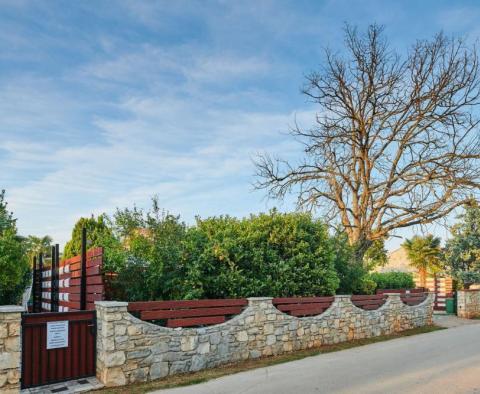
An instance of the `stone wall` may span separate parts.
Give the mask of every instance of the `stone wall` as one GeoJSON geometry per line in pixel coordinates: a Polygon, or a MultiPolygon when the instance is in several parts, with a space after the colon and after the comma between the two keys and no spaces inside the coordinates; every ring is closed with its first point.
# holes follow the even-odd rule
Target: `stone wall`
{"type": "Polygon", "coordinates": [[[462,318],[472,319],[470,318],[480,317],[480,290],[462,290],[457,292],[457,315],[462,318]]]}
{"type": "Polygon", "coordinates": [[[139,320],[127,312],[127,302],[96,302],[98,327],[97,344],[97,376],[107,387],[162,378],[168,375],[196,371],[217,366],[225,363],[274,355],[356,339],[385,335],[432,323],[433,293],[418,306],[406,306],[397,294],[390,294],[385,304],[377,310],[367,311],[353,305],[349,296],[336,296],[330,308],[318,316],[298,318],[282,313],[272,305],[272,298],[250,298],[247,308],[240,314],[223,324],[200,328],[181,328],[173,329],[159,326],[139,320]]]}
{"type": "Polygon", "coordinates": [[[20,389],[21,350],[21,314],[24,310],[23,307],[15,306],[0,306],[0,393],[18,393],[20,389]]]}

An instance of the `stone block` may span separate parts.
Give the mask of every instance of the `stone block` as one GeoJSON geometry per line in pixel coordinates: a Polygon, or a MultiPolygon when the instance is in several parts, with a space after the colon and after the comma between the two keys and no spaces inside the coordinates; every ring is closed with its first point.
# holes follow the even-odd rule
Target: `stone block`
{"type": "Polygon", "coordinates": [[[276,336],[272,334],[273,335],[268,335],[266,338],[266,345],[271,345],[275,344],[277,339],[276,340],[276,336]]]}
{"type": "Polygon", "coordinates": [[[200,354],[205,354],[210,352],[210,343],[208,342],[203,342],[198,345],[197,352],[200,354]]]}
{"type": "Polygon", "coordinates": [[[237,341],[242,342],[247,342],[248,340],[248,335],[247,331],[243,330],[244,331],[239,331],[236,335],[236,337],[237,341]]]}
{"type": "Polygon", "coordinates": [[[17,321],[19,322],[9,322],[8,325],[8,335],[11,336],[20,336],[21,326],[21,322],[17,321]]]}
{"type": "Polygon", "coordinates": [[[6,373],[0,373],[0,388],[4,387],[6,385],[8,377],[8,374],[6,373]]]}
{"type": "Polygon", "coordinates": [[[4,352],[0,353],[0,371],[5,370],[17,368],[21,367],[20,366],[20,352],[4,352]]]}
{"type": "Polygon", "coordinates": [[[138,349],[140,350],[136,350],[129,352],[127,352],[126,357],[128,359],[133,359],[144,358],[150,355],[151,353],[150,349],[138,349]]]}
{"type": "Polygon", "coordinates": [[[8,371],[7,378],[9,384],[15,384],[19,383],[20,379],[20,370],[18,369],[13,369],[8,371]]]}
{"type": "Polygon", "coordinates": [[[194,355],[192,358],[192,362],[191,364],[190,371],[193,372],[201,370],[205,368],[206,366],[206,357],[204,356],[198,355],[194,355]]]}
{"type": "Polygon", "coordinates": [[[170,369],[170,374],[172,374],[188,372],[187,363],[186,361],[176,361],[172,363],[170,369]]]}
{"type": "Polygon", "coordinates": [[[0,323],[0,339],[7,338],[9,334],[8,331],[8,323],[0,323]]]}
{"type": "Polygon", "coordinates": [[[126,325],[121,324],[123,325],[118,324],[117,326],[116,324],[114,330],[115,336],[122,336],[126,334],[126,329],[127,331],[126,325]]]}
{"type": "Polygon", "coordinates": [[[167,362],[157,362],[159,363],[154,363],[151,365],[149,375],[151,380],[159,379],[164,377],[168,375],[169,373],[169,363],[167,362]]]}
{"type": "Polygon", "coordinates": [[[142,333],[142,330],[140,326],[136,325],[129,325],[127,331],[128,329],[128,334],[129,336],[133,336],[138,335],[142,333]]]}
{"type": "Polygon", "coordinates": [[[149,372],[149,368],[145,367],[143,368],[139,368],[135,369],[130,372],[129,379],[130,383],[140,382],[144,382],[147,380],[149,372]]]}
{"type": "Polygon", "coordinates": [[[118,321],[122,319],[122,314],[120,313],[107,313],[104,318],[106,322],[118,321]]]}
{"type": "Polygon", "coordinates": [[[181,338],[181,343],[180,347],[182,351],[186,352],[194,350],[196,348],[198,340],[198,337],[196,336],[186,336],[181,338]]]}
{"type": "Polygon", "coordinates": [[[120,367],[115,367],[117,368],[112,368],[104,369],[100,377],[101,382],[107,387],[124,386],[127,382],[125,375],[120,367]]]}
{"type": "Polygon", "coordinates": [[[107,354],[104,361],[106,367],[111,367],[120,366],[124,364],[126,360],[125,352],[121,351],[117,351],[112,353],[107,353],[107,354]]]}
{"type": "Polygon", "coordinates": [[[219,332],[215,332],[210,335],[210,342],[212,345],[216,345],[220,343],[221,339],[221,336],[219,332]]]}

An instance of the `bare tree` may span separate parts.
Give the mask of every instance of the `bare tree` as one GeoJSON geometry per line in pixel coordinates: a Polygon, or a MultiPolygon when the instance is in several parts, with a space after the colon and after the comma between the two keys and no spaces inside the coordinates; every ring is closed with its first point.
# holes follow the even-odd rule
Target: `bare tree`
{"type": "Polygon", "coordinates": [[[365,34],[359,34],[356,29],[347,26],[345,30],[346,58],[327,50],[325,63],[321,70],[307,76],[303,93],[311,100],[319,105],[315,125],[307,130],[296,126],[291,133],[304,144],[304,158],[297,164],[262,154],[256,163],[258,179],[256,188],[267,189],[270,197],[282,198],[288,193],[297,193],[299,207],[321,209],[329,220],[337,218],[347,233],[350,244],[356,247],[357,257],[361,258],[373,241],[386,238],[400,228],[431,223],[447,215],[457,207],[468,202],[478,192],[480,184],[480,134],[475,109],[479,103],[480,87],[478,58],[475,46],[468,46],[462,39],[448,38],[440,33],[431,40],[417,41],[403,58],[390,49],[380,26],[371,25],[365,34]]]}

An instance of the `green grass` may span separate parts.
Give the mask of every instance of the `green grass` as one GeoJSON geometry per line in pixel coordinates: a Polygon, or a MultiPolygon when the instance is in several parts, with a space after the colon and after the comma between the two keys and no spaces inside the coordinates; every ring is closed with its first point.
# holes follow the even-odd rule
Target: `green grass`
{"type": "Polygon", "coordinates": [[[322,354],[339,351],[398,338],[433,332],[444,328],[432,325],[413,329],[390,335],[376,337],[372,338],[355,340],[332,345],[325,345],[320,347],[297,351],[291,353],[228,364],[223,365],[212,369],[203,370],[198,372],[174,375],[159,380],[143,383],[139,383],[117,388],[108,388],[97,390],[103,394],[111,394],[146,393],[155,390],[198,384],[213,379],[228,375],[253,369],[271,366],[278,364],[297,360],[322,354]]]}

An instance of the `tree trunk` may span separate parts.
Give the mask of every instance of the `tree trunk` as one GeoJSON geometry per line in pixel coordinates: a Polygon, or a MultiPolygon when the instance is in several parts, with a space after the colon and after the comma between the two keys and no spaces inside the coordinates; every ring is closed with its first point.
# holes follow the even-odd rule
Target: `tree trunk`
{"type": "Polygon", "coordinates": [[[421,268],[419,269],[420,279],[421,287],[426,288],[427,278],[427,270],[425,268],[421,268]]]}
{"type": "Polygon", "coordinates": [[[362,266],[364,265],[364,256],[367,251],[373,243],[372,241],[363,239],[358,241],[353,244],[354,251],[353,256],[353,262],[362,266]]]}

